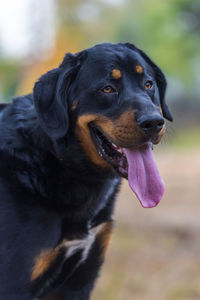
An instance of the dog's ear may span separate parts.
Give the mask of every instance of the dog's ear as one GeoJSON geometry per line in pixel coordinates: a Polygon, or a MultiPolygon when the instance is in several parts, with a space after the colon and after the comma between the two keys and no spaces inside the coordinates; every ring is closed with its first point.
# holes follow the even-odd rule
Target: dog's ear
{"type": "Polygon", "coordinates": [[[49,137],[54,140],[65,136],[68,130],[69,125],[68,106],[67,91],[72,80],[80,67],[83,57],[81,53],[74,55],[68,53],[65,57],[62,63],[59,67],[48,72],[42,76],[36,83],[33,91],[34,103],[39,121],[42,128],[49,137]]]}
{"type": "Polygon", "coordinates": [[[143,51],[139,49],[134,45],[130,43],[126,43],[125,45],[129,48],[139,53],[152,68],[153,68],[155,76],[156,81],[158,86],[160,98],[161,106],[163,114],[164,117],[170,121],[173,121],[173,118],[165,101],[165,95],[167,84],[166,78],[160,68],[147,56],[143,51]]]}

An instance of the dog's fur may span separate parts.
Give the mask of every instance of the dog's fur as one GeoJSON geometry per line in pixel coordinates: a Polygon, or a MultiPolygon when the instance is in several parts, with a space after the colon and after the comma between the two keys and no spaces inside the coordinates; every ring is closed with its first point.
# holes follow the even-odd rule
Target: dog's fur
{"type": "Polygon", "coordinates": [[[149,140],[158,144],[164,131],[147,136],[139,127],[137,120],[151,111],[172,121],[171,115],[164,100],[166,81],[162,72],[150,59],[146,54],[131,44],[102,44],[73,55],[68,53],[59,67],[44,74],[36,83],[32,94],[14,99],[13,103],[0,106],[0,241],[0,300],[29,300],[33,299],[60,300],[88,300],[106,252],[112,229],[112,216],[115,198],[120,182],[120,177],[116,166],[100,155],[89,124],[97,126],[108,138],[121,147],[138,148],[149,140]],[[154,83],[153,88],[144,87],[147,79],[154,83]]]}

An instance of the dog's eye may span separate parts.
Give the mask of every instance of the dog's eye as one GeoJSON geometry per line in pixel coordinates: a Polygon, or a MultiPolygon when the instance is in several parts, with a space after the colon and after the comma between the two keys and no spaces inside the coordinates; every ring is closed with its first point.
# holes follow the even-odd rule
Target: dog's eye
{"type": "Polygon", "coordinates": [[[115,89],[111,86],[107,85],[109,86],[105,86],[102,90],[103,92],[108,94],[109,93],[114,93],[115,91],[115,89]]]}
{"type": "Polygon", "coordinates": [[[153,82],[149,80],[149,82],[148,80],[145,84],[145,88],[147,89],[151,89],[153,85],[153,82]]]}

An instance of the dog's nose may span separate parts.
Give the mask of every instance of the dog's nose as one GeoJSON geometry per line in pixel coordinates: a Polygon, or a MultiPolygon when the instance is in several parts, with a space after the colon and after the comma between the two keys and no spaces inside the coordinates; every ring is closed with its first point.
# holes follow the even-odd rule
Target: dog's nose
{"type": "Polygon", "coordinates": [[[151,115],[144,115],[140,117],[137,121],[137,123],[141,130],[147,134],[158,133],[160,132],[163,127],[164,123],[164,120],[161,115],[155,114],[151,115]]]}

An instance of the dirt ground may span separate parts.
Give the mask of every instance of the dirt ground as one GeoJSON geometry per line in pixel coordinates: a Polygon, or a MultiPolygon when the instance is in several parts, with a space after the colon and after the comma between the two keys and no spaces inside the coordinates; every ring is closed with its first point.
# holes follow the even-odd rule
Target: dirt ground
{"type": "Polygon", "coordinates": [[[151,209],[143,209],[129,188],[128,183],[124,181],[118,198],[115,216],[116,223],[106,261],[101,272],[92,300],[163,300],[195,300],[200,299],[200,187],[200,148],[193,150],[181,151],[165,149],[156,153],[156,159],[158,163],[160,171],[164,179],[166,186],[165,194],[159,205],[155,208],[151,209]]]}

